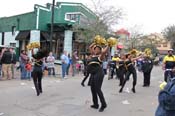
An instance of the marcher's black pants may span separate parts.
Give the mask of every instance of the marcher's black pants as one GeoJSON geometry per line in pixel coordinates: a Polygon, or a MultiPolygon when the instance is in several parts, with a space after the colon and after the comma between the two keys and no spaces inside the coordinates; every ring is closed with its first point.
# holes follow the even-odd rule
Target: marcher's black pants
{"type": "Polygon", "coordinates": [[[150,86],[150,83],[151,71],[143,73],[144,79],[143,86],[150,86]]]}
{"type": "Polygon", "coordinates": [[[126,73],[126,75],[122,85],[121,89],[123,89],[127,80],[129,80],[130,75],[132,74],[133,76],[133,88],[134,90],[137,82],[137,74],[135,69],[131,69],[133,70],[128,70],[126,73]]]}
{"type": "Polygon", "coordinates": [[[87,79],[88,78],[90,73],[86,73],[86,74],[81,83],[84,84],[84,83],[87,79]]]}
{"type": "Polygon", "coordinates": [[[99,72],[95,74],[91,74],[91,78],[90,76],[91,80],[90,84],[91,82],[90,86],[91,84],[92,99],[94,104],[92,105],[98,106],[99,105],[98,102],[98,95],[101,102],[101,105],[104,107],[106,107],[106,104],[105,99],[103,93],[101,89],[103,81],[104,75],[105,74],[100,74],[104,72],[101,71],[99,72]]]}
{"type": "MultiPolygon", "coordinates": [[[[113,79],[113,76],[116,71],[117,73],[117,68],[113,67],[112,69],[111,67],[111,79],[113,79]]],[[[116,76],[117,78],[117,75],[116,76]]]]}
{"type": "Polygon", "coordinates": [[[42,75],[43,77],[42,67],[38,66],[35,66],[32,73],[33,80],[34,84],[37,94],[37,95],[41,93],[42,93],[42,75]]]}
{"type": "Polygon", "coordinates": [[[119,85],[122,86],[123,80],[124,82],[125,69],[120,68],[116,71],[117,77],[118,77],[120,81],[119,85]]]}

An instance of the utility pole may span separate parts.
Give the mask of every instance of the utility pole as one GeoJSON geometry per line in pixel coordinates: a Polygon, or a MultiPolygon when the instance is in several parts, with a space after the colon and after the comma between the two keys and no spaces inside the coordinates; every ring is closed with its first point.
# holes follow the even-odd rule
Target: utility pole
{"type": "Polygon", "coordinates": [[[50,45],[49,48],[50,46],[50,51],[52,51],[52,41],[53,35],[53,31],[54,17],[54,12],[55,0],[53,0],[52,4],[52,8],[51,13],[52,11],[51,18],[51,26],[50,39],[50,45]]]}

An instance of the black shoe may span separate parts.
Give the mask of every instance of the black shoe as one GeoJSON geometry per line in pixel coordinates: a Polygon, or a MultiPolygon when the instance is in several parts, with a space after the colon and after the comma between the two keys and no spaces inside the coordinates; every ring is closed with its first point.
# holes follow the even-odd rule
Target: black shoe
{"type": "Polygon", "coordinates": [[[92,105],[89,107],[96,109],[98,109],[99,105],[92,105]]]}
{"type": "Polygon", "coordinates": [[[132,92],[135,93],[136,93],[135,88],[132,88],[132,92]]]}
{"type": "Polygon", "coordinates": [[[37,96],[41,95],[40,94],[40,92],[37,92],[37,96]]]}
{"type": "Polygon", "coordinates": [[[105,106],[101,106],[101,109],[100,107],[99,112],[103,112],[104,110],[107,106],[106,104],[105,106]]]}
{"type": "Polygon", "coordinates": [[[122,87],[119,91],[119,93],[121,93],[123,89],[122,87]]]}
{"type": "Polygon", "coordinates": [[[85,87],[84,83],[81,83],[82,86],[85,87]]]}
{"type": "Polygon", "coordinates": [[[149,85],[148,84],[144,84],[143,87],[149,87],[149,85]]]}

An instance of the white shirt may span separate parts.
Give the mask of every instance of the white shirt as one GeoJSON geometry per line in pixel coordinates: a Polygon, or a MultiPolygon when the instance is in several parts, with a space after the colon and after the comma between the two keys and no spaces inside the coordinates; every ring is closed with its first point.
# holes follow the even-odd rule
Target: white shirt
{"type": "Polygon", "coordinates": [[[54,64],[55,60],[54,56],[48,56],[47,59],[47,68],[54,68],[55,67],[54,64]]]}

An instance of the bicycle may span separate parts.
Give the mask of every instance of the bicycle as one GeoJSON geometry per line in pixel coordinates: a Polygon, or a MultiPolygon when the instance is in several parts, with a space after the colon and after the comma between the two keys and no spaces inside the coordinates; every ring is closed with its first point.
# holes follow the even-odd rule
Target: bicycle
{"type": "Polygon", "coordinates": [[[171,80],[173,77],[173,69],[165,69],[165,74],[167,71],[167,75],[165,75],[166,77],[165,78],[167,82],[171,81],[171,80]]]}

